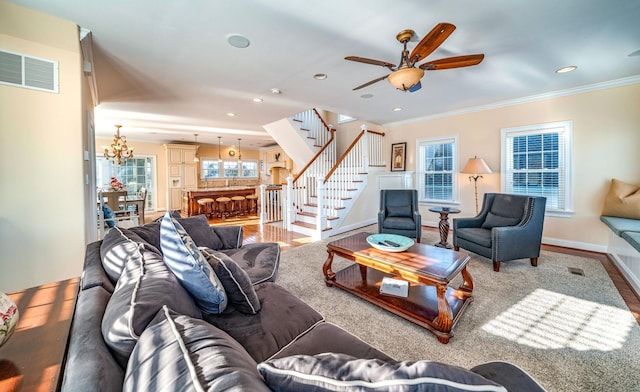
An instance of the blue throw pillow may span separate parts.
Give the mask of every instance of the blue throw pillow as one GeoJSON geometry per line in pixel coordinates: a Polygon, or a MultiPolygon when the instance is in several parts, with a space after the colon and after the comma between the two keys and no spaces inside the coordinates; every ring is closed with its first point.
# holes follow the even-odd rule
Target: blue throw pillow
{"type": "Polygon", "coordinates": [[[112,228],[116,226],[115,218],[115,214],[114,213],[110,207],[106,205],[103,205],[102,207],[103,213],[103,215],[105,222],[109,228],[112,228]]]}
{"type": "Polygon", "coordinates": [[[207,313],[214,314],[222,313],[226,308],[228,300],[223,286],[204,256],[179,222],[167,212],[162,220],[160,230],[160,242],[165,262],[176,276],[186,290],[190,292],[202,310],[207,313]]]}

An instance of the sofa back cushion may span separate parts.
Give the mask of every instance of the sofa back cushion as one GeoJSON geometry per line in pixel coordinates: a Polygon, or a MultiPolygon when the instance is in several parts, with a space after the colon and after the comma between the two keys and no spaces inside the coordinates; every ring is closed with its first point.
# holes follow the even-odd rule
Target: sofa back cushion
{"type": "MultiPolygon", "coordinates": [[[[125,228],[113,227],[105,236],[100,247],[100,255],[103,267],[113,284],[117,282],[127,262],[127,257],[136,253],[139,245],[147,243],[138,235],[125,228]]],[[[160,253],[158,249],[147,244],[148,249],[157,253],[160,253]]]]}
{"type": "Polygon", "coordinates": [[[215,314],[223,312],[227,306],[228,298],[221,282],[193,240],[179,222],[167,212],[162,220],[161,225],[160,239],[165,262],[183,286],[194,298],[203,311],[210,314],[215,314]]]}
{"type": "Polygon", "coordinates": [[[182,286],[164,262],[161,255],[147,249],[144,245],[140,245],[137,252],[131,255],[108,303],[104,313],[101,327],[103,339],[113,352],[120,365],[124,368],[131,353],[140,335],[162,306],[166,305],[178,312],[193,317],[202,318],[201,312],[191,296],[182,286]]]}
{"type": "Polygon", "coordinates": [[[209,391],[235,390],[240,391],[270,391],[257,371],[255,362],[240,344],[224,332],[204,321],[181,315],[163,306],[140,338],[129,360],[122,391],[175,391],[180,390],[209,391]]]}
{"type": "MultiPolygon", "coordinates": [[[[177,220],[193,240],[197,246],[206,247],[214,250],[218,250],[224,247],[223,241],[209,225],[208,221],[205,215],[199,215],[185,218],[181,218],[179,214],[169,214],[177,220]]],[[[130,231],[139,235],[142,239],[161,251],[160,239],[161,219],[147,224],[130,228],[130,231]]]]}

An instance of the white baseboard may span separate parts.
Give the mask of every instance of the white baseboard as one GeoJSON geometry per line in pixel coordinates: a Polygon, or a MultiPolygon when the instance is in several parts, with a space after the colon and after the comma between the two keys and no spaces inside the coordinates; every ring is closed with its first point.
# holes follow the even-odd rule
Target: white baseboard
{"type": "Polygon", "coordinates": [[[607,246],[581,242],[576,241],[572,241],[560,239],[555,238],[543,237],[541,242],[544,244],[576,249],[595,252],[604,253],[608,252],[607,246]]]}
{"type": "Polygon", "coordinates": [[[618,267],[618,269],[627,281],[636,295],[640,296],[640,280],[619,256],[615,253],[611,253],[614,264],[618,267]]]}

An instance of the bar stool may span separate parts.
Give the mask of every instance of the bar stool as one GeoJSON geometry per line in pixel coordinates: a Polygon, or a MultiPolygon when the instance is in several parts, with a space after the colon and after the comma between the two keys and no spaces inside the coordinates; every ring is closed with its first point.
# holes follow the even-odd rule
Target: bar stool
{"type": "Polygon", "coordinates": [[[248,195],[244,198],[246,198],[246,204],[247,202],[246,208],[248,213],[257,213],[258,195],[254,194],[250,195],[248,195]]]}
{"type": "Polygon", "coordinates": [[[219,197],[215,200],[218,206],[218,217],[221,218],[228,217],[229,215],[229,204],[232,200],[228,197],[219,197]]]}
{"type": "Polygon", "coordinates": [[[245,211],[245,197],[243,196],[234,196],[232,197],[231,198],[232,202],[231,213],[233,215],[244,215],[245,211]]]}
{"type": "Polygon", "coordinates": [[[214,212],[213,207],[214,199],[210,198],[202,198],[197,200],[197,202],[199,205],[199,209],[198,213],[201,214],[203,213],[209,216],[212,216],[214,212]]]}

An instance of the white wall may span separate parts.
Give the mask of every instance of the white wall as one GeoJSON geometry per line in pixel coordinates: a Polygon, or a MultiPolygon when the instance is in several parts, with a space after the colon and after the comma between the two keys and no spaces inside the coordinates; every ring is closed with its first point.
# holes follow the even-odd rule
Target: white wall
{"type": "Polygon", "coordinates": [[[74,24],[0,0],[0,49],[58,61],[60,89],[58,94],[0,85],[0,220],[0,291],[12,291],[80,275],[84,256],[85,236],[83,158],[83,133],[84,120],[82,96],[82,76],[78,29],[74,24]]]}
{"type": "MultiPolygon", "coordinates": [[[[640,90],[640,84],[636,84],[606,89],[454,116],[387,126],[385,143],[407,142],[407,170],[416,170],[416,139],[452,135],[459,135],[460,168],[466,163],[467,159],[476,155],[483,158],[494,172],[478,181],[480,203],[485,192],[500,192],[500,128],[569,120],[573,120],[574,174],[573,178],[574,214],[571,218],[546,217],[543,235],[547,243],[605,252],[608,241],[608,230],[599,220],[603,201],[612,177],[631,183],[640,183],[640,90]]],[[[459,179],[462,216],[471,216],[475,214],[474,189],[467,176],[460,174],[459,179]]],[[[428,211],[428,206],[421,206],[423,221],[436,221],[438,217],[428,211]]]]}

